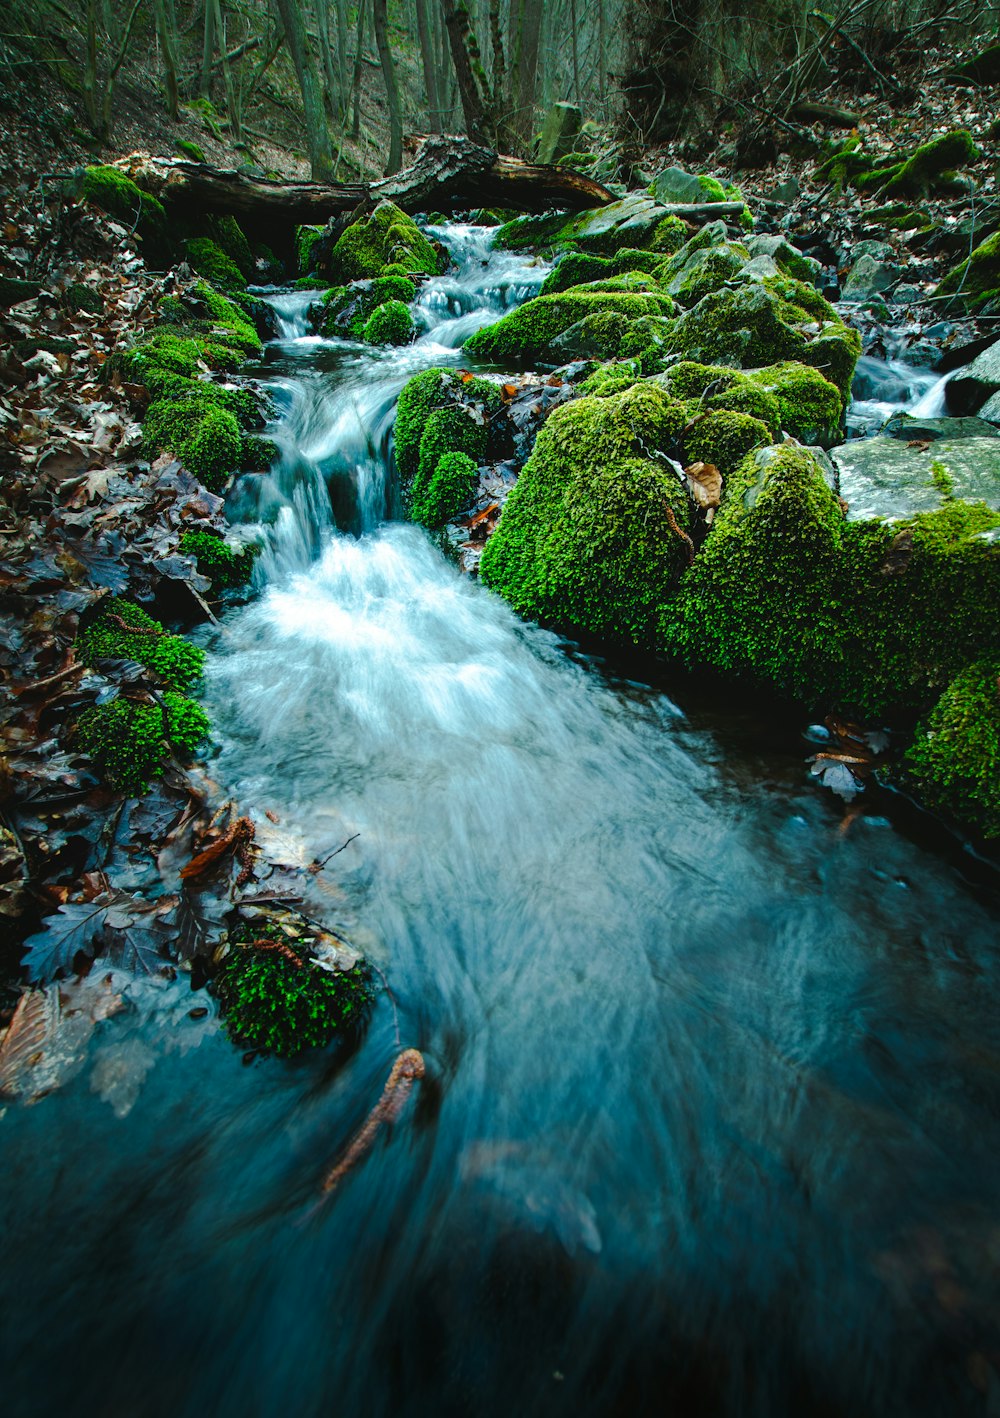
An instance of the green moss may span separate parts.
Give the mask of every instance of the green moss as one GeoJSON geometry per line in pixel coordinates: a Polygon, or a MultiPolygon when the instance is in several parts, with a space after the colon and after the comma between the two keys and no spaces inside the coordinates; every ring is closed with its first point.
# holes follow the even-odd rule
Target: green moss
{"type": "Polygon", "coordinates": [[[221,491],[230,475],[240,469],[243,455],[243,444],[241,432],[235,416],[222,408],[209,409],[200,420],[192,433],[180,449],[174,450],[191,473],[211,491],[221,491]]]}
{"type": "Polygon", "coordinates": [[[977,661],[966,668],[944,692],[905,754],[904,764],[925,803],[992,839],[1000,834],[1000,658],[977,661]]]}
{"type": "Polygon", "coordinates": [[[746,249],[736,244],[723,243],[718,245],[699,250],[686,257],[683,249],[661,268],[659,277],[662,287],[682,305],[686,307],[694,305],[704,296],[736,277],[749,260],[746,249]]]}
{"type": "Polygon", "coordinates": [[[822,702],[836,686],[836,670],[847,631],[841,609],[843,513],[813,457],[795,444],[751,453],[727,482],[724,499],[706,543],[685,576],[676,597],[663,606],[660,630],[663,646],[692,664],[758,678],[810,703],[822,702]]]}
{"type": "Polygon", "coordinates": [[[204,163],[207,161],[203,150],[195,143],[189,140],[181,139],[175,140],[175,149],[182,156],[196,163],[204,163]]]}
{"type": "Polygon", "coordinates": [[[298,276],[305,276],[314,270],[314,263],[312,254],[314,245],[325,232],[325,226],[302,225],[297,227],[295,233],[296,269],[298,276]]]}
{"type": "Polygon", "coordinates": [[[674,309],[670,297],[658,293],[591,290],[576,288],[569,291],[538,297],[527,302],[503,317],[495,324],[479,331],[466,342],[464,349],[475,356],[497,360],[516,359],[535,359],[543,356],[555,338],[588,316],[604,312],[615,312],[631,322],[644,316],[669,317],[674,309]]]}
{"type": "Polygon", "coordinates": [[[177,636],[166,634],[162,626],[138,606],[119,598],[111,598],[102,602],[100,616],[78,634],[75,651],[82,663],[94,668],[103,660],[131,660],[144,666],[171,688],[180,691],[187,690],[201,675],[205,652],[177,636]],[[114,622],[112,616],[126,623],[124,627],[114,622]]]}
{"type": "Polygon", "coordinates": [[[588,376],[579,386],[579,393],[597,397],[607,397],[622,392],[636,384],[642,378],[642,370],[638,360],[621,360],[601,365],[588,376]]]}
{"type": "Polygon", "coordinates": [[[886,174],[878,174],[872,185],[878,186],[887,196],[918,197],[927,195],[936,188],[941,189],[943,178],[945,189],[949,188],[953,169],[964,167],[978,158],[979,153],[970,133],[963,128],[942,135],[917,148],[909,159],[886,174]]]}
{"type": "Polygon", "coordinates": [[[577,252],[571,252],[564,256],[547,276],[540,290],[540,295],[547,295],[561,292],[573,287],[634,271],[639,271],[651,274],[656,271],[662,260],[656,253],[623,247],[614,257],[608,258],[577,252]]]}
{"type": "Polygon", "coordinates": [[[537,216],[524,216],[516,218],[498,228],[492,240],[495,248],[519,251],[551,248],[562,239],[567,220],[564,212],[537,216]]]}
{"type": "Polygon", "coordinates": [[[163,243],[167,226],[165,208],[157,199],[142,191],[133,181],[117,168],[109,166],[92,166],[84,169],[82,184],[82,195],[85,200],[103,210],[137,233],[146,242],[158,246],[163,243]]]}
{"type": "Polygon", "coordinates": [[[211,324],[211,332],[217,336],[221,335],[224,339],[246,355],[260,355],[263,348],[261,340],[252,322],[237,305],[202,280],[194,288],[194,292],[205,305],[211,324]]]}
{"type": "Polygon", "coordinates": [[[700,409],[722,409],[749,414],[767,424],[776,433],[783,431],[804,442],[830,446],[839,440],[842,406],[839,390],[814,368],[793,361],[754,370],[742,371],[684,361],[671,367],[656,379],[677,398],[696,401],[700,409]]]}
{"type": "Polygon", "coordinates": [[[655,227],[649,248],[654,252],[673,254],[680,250],[688,238],[688,227],[679,217],[672,215],[666,217],[655,227]]]}
{"type": "Polygon", "coordinates": [[[380,276],[387,265],[403,266],[407,272],[438,274],[440,267],[438,253],[409,216],[389,202],[381,202],[369,215],[354,223],[341,234],[331,254],[331,267],[335,277],[343,282],[380,276]]]}
{"type": "Polygon", "coordinates": [[[861,345],[859,333],[847,326],[817,291],[804,283],[784,276],[710,293],[677,319],[670,334],[671,351],[707,364],[722,358],[748,368],[795,360],[819,369],[839,390],[846,401],[861,345]]]}
{"type": "Polygon", "coordinates": [[[229,292],[245,290],[247,282],[236,264],[221,248],[216,241],[209,237],[196,237],[185,242],[186,257],[192,268],[220,290],[229,292]]]}
{"type": "Polygon", "coordinates": [[[280,453],[275,443],[271,440],[255,436],[245,436],[243,442],[243,448],[240,467],[243,471],[267,471],[278,460],[280,453]]]}
{"type": "Polygon", "coordinates": [[[742,412],[719,411],[709,413],[707,417],[700,420],[686,437],[684,443],[685,465],[697,461],[714,464],[725,477],[732,474],[749,452],[771,443],[772,434],[767,425],[759,419],[742,412]]]}
{"type": "Polygon", "coordinates": [[[152,778],[161,775],[167,752],[192,752],[209,730],[209,720],[199,705],[177,693],[167,691],[162,696],[162,703],[141,703],[120,697],[85,711],[78,722],[78,741],[81,749],[92,758],[99,773],[117,791],[134,797],[144,792],[152,778]]]}
{"type": "Polygon", "coordinates": [[[228,1035],[236,1043],[281,1056],[292,1056],[306,1049],[326,1047],[341,1032],[361,1021],[373,997],[368,972],[361,963],[348,971],[329,971],[310,963],[307,944],[284,936],[276,926],[254,924],[252,928],[241,928],[214,981],[228,1035]],[[252,942],[261,939],[280,943],[297,955],[300,964],[276,949],[261,948],[252,942]]]}
{"type": "Polygon", "coordinates": [[[217,594],[223,590],[239,587],[247,583],[252,575],[254,562],[261,549],[258,544],[249,544],[239,548],[231,547],[220,534],[212,531],[187,531],[181,537],[179,547],[181,552],[195,559],[199,572],[211,579],[213,592],[217,594]]]}
{"type": "Polygon", "coordinates": [[[101,314],[104,309],[104,303],[98,292],[91,287],[79,282],[73,282],[66,287],[62,294],[62,304],[72,312],[84,311],[91,314],[101,314]]]}
{"type": "Polygon", "coordinates": [[[367,343],[401,345],[411,342],[414,331],[413,320],[407,305],[398,300],[389,300],[379,305],[365,324],[363,337],[367,343]]]}
{"type": "Polygon", "coordinates": [[[404,491],[413,484],[412,496],[422,495],[440,458],[446,453],[462,451],[481,461],[488,444],[490,420],[502,408],[502,395],[497,386],[482,378],[469,378],[445,369],[429,368],[412,377],[401,392],[397,406],[394,428],[395,459],[404,491]],[[456,414],[457,418],[435,419],[437,413],[456,414]]]}
{"type": "Polygon", "coordinates": [[[436,409],[430,413],[420,438],[418,467],[410,491],[410,506],[413,519],[432,525],[436,524],[426,519],[436,513],[440,500],[447,496],[449,488],[454,481],[452,463],[447,466],[448,477],[435,488],[439,468],[448,455],[463,454],[478,467],[485,454],[488,428],[473,416],[471,410],[459,405],[436,409]]]}
{"type": "Polygon", "coordinates": [[[474,458],[463,452],[451,452],[440,458],[421,495],[413,495],[411,511],[413,520],[433,529],[447,522],[468,506],[474,500],[478,479],[478,465],[474,458]]]}
{"type": "Polygon", "coordinates": [[[938,284],[935,294],[939,296],[947,295],[960,296],[964,302],[974,309],[983,305],[1000,284],[1000,230],[974,249],[969,257],[950,270],[938,284]]]}
{"type": "Polygon", "coordinates": [[[254,271],[254,260],[249,243],[236,218],[231,215],[212,216],[208,222],[209,234],[215,241],[223,253],[234,263],[245,278],[250,279],[254,271]]]}
{"type": "Polygon", "coordinates": [[[366,282],[357,282],[347,286],[334,287],[327,291],[317,306],[311,307],[310,314],[313,326],[328,338],[338,335],[347,335],[358,340],[367,339],[365,328],[376,309],[390,301],[400,302],[406,305],[415,298],[416,290],[414,283],[405,276],[390,275],[366,282]]]}
{"type": "Polygon", "coordinates": [[[658,606],[668,597],[691,551],[683,534],[690,516],[686,494],[673,472],[646,456],[668,447],[685,419],[684,408],[647,383],[624,392],[607,398],[583,398],[555,410],[545,423],[482,557],[482,579],[506,598],[521,615],[618,640],[648,645],[654,637],[658,606]]]}

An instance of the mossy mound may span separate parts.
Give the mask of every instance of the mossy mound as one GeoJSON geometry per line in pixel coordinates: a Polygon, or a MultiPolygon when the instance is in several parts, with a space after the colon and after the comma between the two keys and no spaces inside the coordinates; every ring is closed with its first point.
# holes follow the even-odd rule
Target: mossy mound
{"type": "Polygon", "coordinates": [[[749,452],[770,444],[773,435],[767,424],[748,413],[724,410],[710,413],[698,422],[684,438],[684,459],[686,465],[699,461],[715,465],[725,477],[731,476],[749,452]]]}
{"type": "Polygon", "coordinates": [[[846,402],[861,344],[859,333],[846,325],[814,288],[792,278],[779,276],[731,289],[720,289],[709,294],[675,320],[670,336],[670,351],[709,365],[721,359],[746,368],[796,361],[815,367],[838,388],[846,402]]]}
{"type": "Polygon", "coordinates": [[[688,253],[683,247],[659,272],[660,285],[681,305],[687,307],[695,305],[702,297],[735,278],[748,263],[749,255],[745,247],[735,243],[724,242],[688,253]]]}
{"type": "Polygon", "coordinates": [[[475,496],[478,478],[478,465],[475,458],[464,452],[458,451],[444,454],[438,461],[425,485],[419,491],[415,486],[411,504],[411,517],[431,530],[449,521],[470,505],[475,496]]]}
{"type": "Polygon", "coordinates": [[[301,225],[295,229],[296,274],[301,277],[307,276],[317,268],[313,253],[313,249],[316,243],[324,234],[326,227],[317,225],[301,225]]]}
{"type": "Polygon", "coordinates": [[[956,183],[954,171],[977,159],[979,153],[970,133],[963,128],[940,135],[916,149],[909,158],[893,161],[864,150],[861,138],[854,133],[835,149],[816,169],[816,177],[833,181],[839,188],[847,185],[888,197],[918,198],[936,194],[947,194],[964,190],[956,183]]]}
{"type": "MultiPolygon", "coordinates": [[[[499,360],[531,360],[543,357],[555,338],[590,316],[606,313],[619,314],[628,325],[644,316],[663,318],[672,315],[673,303],[667,295],[650,291],[642,292],[577,288],[571,290],[532,299],[503,317],[493,325],[479,331],[468,340],[464,347],[467,352],[481,358],[499,360]]],[[[604,350],[605,355],[613,355],[618,350],[604,350]]]]}
{"type": "Polygon", "coordinates": [[[490,440],[491,422],[502,406],[502,395],[497,386],[484,379],[462,375],[452,370],[433,367],[417,374],[405,385],[398,400],[394,426],[395,459],[405,497],[422,497],[441,457],[450,452],[464,452],[479,462],[485,454],[490,440]]]}
{"type": "Polygon", "coordinates": [[[186,258],[191,267],[214,286],[225,292],[246,291],[247,282],[235,261],[227,255],[212,237],[193,237],[185,243],[186,258]]]}
{"type": "Polygon", "coordinates": [[[388,265],[400,265],[409,273],[439,274],[440,268],[439,254],[409,216],[391,202],[383,201],[367,216],[349,226],[340,236],[331,253],[331,267],[334,278],[343,282],[378,277],[388,265]]]}
{"type": "Polygon", "coordinates": [[[327,1047],[338,1034],[362,1021],[373,995],[368,971],[361,962],[348,970],[327,970],[311,962],[308,942],[286,936],[274,925],[241,926],[214,982],[228,1035],[236,1043],[280,1056],[291,1056],[310,1048],[327,1047]]]}
{"type": "Polygon", "coordinates": [[[214,342],[231,345],[244,356],[260,356],[263,348],[261,339],[248,315],[233,301],[213,288],[205,281],[200,281],[195,286],[192,294],[204,305],[209,334],[214,342]]]}
{"type": "Polygon", "coordinates": [[[239,547],[230,546],[221,534],[209,530],[195,531],[184,532],[178,546],[181,552],[194,558],[199,572],[210,579],[214,593],[218,594],[224,590],[236,588],[246,584],[252,575],[254,563],[262,548],[256,544],[249,544],[239,547]]]}
{"type": "Polygon", "coordinates": [[[227,257],[236,265],[243,277],[249,280],[254,273],[254,258],[248,241],[236,218],[231,215],[211,216],[208,220],[208,233],[223,253],[227,257]]]}
{"type": "Polygon", "coordinates": [[[151,780],[162,773],[165,759],[170,752],[192,752],[209,730],[209,720],[199,705],[192,700],[172,691],[166,691],[158,703],[143,703],[120,697],[85,711],[77,724],[78,743],[82,751],[91,757],[98,771],[112,788],[129,796],[138,796],[146,790],[151,780]]]}
{"type": "Polygon", "coordinates": [[[480,567],[483,581],[504,596],[520,614],[567,628],[643,645],[654,641],[658,607],[668,598],[691,552],[685,533],[690,517],[687,495],[673,471],[645,455],[667,447],[679,432],[685,411],[658,389],[644,383],[609,398],[583,398],[555,410],[544,425],[484,553],[480,567]]]}
{"type": "Polygon", "coordinates": [[[687,238],[690,229],[679,218],[666,212],[660,204],[644,193],[633,193],[620,201],[604,207],[567,216],[563,213],[519,217],[499,228],[494,238],[494,245],[503,249],[548,251],[567,248],[608,257],[624,248],[650,250],[668,254],[677,250],[687,238]]]}
{"type": "Polygon", "coordinates": [[[414,332],[414,324],[408,306],[400,300],[391,299],[380,304],[372,314],[366,323],[363,332],[364,339],[371,344],[382,344],[401,345],[411,342],[414,332]]]}
{"type": "Polygon", "coordinates": [[[967,667],[949,686],[919,729],[904,758],[904,765],[925,803],[990,838],[1000,837],[1000,658],[979,660],[967,667]]]}
{"type": "Polygon", "coordinates": [[[236,414],[218,403],[204,401],[198,385],[194,390],[174,398],[156,400],[150,407],[144,427],[144,441],[148,449],[172,452],[210,491],[221,491],[230,476],[241,469],[245,461],[246,443],[236,414]]]}
{"type": "Polygon", "coordinates": [[[803,442],[831,446],[839,440],[842,411],[841,392],[816,369],[796,362],[786,362],[759,369],[739,371],[724,367],[681,361],[656,378],[676,398],[696,401],[699,408],[743,412],[761,420],[775,432],[787,433],[803,442]]]}
{"type": "Polygon", "coordinates": [[[91,668],[106,660],[129,660],[142,664],[173,690],[185,691],[200,677],[205,656],[203,651],[178,636],[167,634],[161,625],[138,606],[119,598],[102,600],[100,616],[79,632],[75,647],[78,658],[91,668]]]}
{"type": "Polygon", "coordinates": [[[365,328],[375,310],[391,300],[408,305],[416,296],[416,286],[407,276],[391,273],[370,281],[359,282],[331,288],[315,306],[310,307],[310,322],[314,329],[328,338],[343,335],[360,340],[365,338],[365,328]]]}
{"type": "Polygon", "coordinates": [[[655,252],[624,248],[610,259],[578,252],[568,252],[546,277],[539,292],[542,296],[561,292],[573,287],[635,271],[653,274],[662,263],[663,257],[655,252]]]}
{"type": "Polygon", "coordinates": [[[165,209],[158,199],[142,191],[135,182],[114,166],[97,165],[84,168],[80,190],[84,200],[101,209],[135,231],[154,258],[164,255],[166,247],[167,222],[165,209]]]}
{"type": "Polygon", "coordinates": [[[178,138],[175,142],[175,149],[181,156],[198,163],[205,163],[207,160],[201,147],[192,141],[178,138]]]}

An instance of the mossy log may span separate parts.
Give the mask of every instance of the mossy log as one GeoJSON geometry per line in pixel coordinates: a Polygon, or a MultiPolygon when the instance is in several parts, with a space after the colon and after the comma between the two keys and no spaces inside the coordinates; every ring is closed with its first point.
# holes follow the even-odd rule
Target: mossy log
{"type": "Polygon", "coordinates": [[[527,212],[561,209],[583,210],[614,202],[614,195],[596,181],[565,167],[531,164],[477,145],[464,137],[431,137],[422,142],[412,163],[394,176],[368,184],[277,181],[179,159],[172,160],[134,154],[118,165],[172,208],[226,214],[254,222],[278,219],[299,224],[323,224],[333,215],[352,212],[363,203],[388,199],[409,213],[431,210],[446,212],[481,207],[515,208],[527,212]]]}

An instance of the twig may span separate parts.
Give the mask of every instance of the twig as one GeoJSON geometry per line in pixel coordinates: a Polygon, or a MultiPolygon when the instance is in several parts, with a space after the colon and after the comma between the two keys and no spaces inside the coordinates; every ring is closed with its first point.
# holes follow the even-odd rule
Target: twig
{"type": "Polygon", "coordinates": [[[322,860],[318,860],[311,864],[309,869],[315,872],[322,870],[335,856],[339,854],[356,839],[361,835],[357,832],[349,837],[343,844],[332,852],[322,860]]]}

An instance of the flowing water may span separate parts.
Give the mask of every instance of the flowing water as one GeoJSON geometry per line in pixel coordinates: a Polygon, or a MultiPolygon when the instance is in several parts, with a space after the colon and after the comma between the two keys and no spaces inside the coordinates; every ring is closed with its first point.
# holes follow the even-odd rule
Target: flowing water
{"type": "Polygon", "coordinates": [[[129,989],[129,1009],[99,1024],[83,1069],[56,1094],[3,1117],[5,1225],[1,1280],[5,1414],[386,1416],[747,1415],[754,1417],[995,1414],[1000,1393],[1000,1041],[995,890],[961,854],[928,848],[881,810],[845,823],[837,801],[808,783],[801,740],[763,727],[736,691],[662,690],[516,619],[502,602],[456,572],[419,528],[396,521],[388,453],[394,401],[407,376],[431,363],[461,364],[460,341],[536,288],[544,272],[518,257],[487,255],[487,233],[456,227],[443,232],[460,265],[422,289],[419,340],[395,352],[305,336],[303,295],[274,295],[283,335],[268,351],[282,459],[270,479],[244,479],[230,512],[268,535],[259,596],[212,637],[207,693],[216,731],[215,777],[258,817],[273,858],[304,863],[359,835],[317,880],[312,909],[362,944],[392,985],[402,1043],[422,1049],[429,1071],[397,1125],[317,1212],[317,1179],[376,1100],[398,1047],[391,1002],[383,994],[364,1037],[343,1054],[245,1066],[183,980],[129,989]]]}

